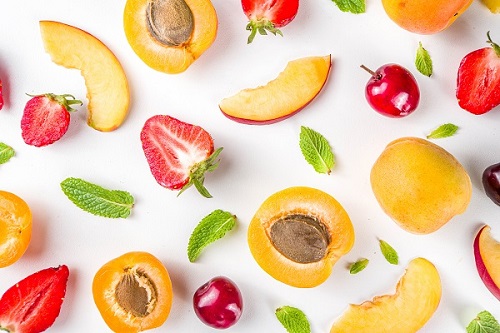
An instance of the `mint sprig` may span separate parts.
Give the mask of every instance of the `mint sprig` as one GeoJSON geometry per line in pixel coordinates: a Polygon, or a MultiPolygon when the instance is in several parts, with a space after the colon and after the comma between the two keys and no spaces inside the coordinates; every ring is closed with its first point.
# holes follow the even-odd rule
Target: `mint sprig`
{"type": "Polygon", "coordinates": [[[194,262],[199,256],[204,248],[210,244],[221,238],[229,231],[233,229],[236,224],[236,217],[229,212],[218,209],[203,218],[194,229],[189,239],[187,251],[188,257],[190,262],[194,262]]]}
{"type": "Polygon", "coordinates": [[[390,264],[397,265],[399,261],[398,255],[394,248],[385,241],[383,240],[379,240],[379,245],[382,253],[385,258],[390,264]]]}
{"type": "Polygon", "coordinates": [[[79,208],[94,215],[110,218],[125,218],[129,216],[134,203],[134,199],[132,195],[126,191],[106,189],[102,187],[79,178],[70,177],[61,182],[61,188],[65,195],[79,208]]]}
{"type": "Polygon", "coordinates": [[[303,155],[307,162],[313,166],[316,172],[329,174],[335,164],[335,160],[334,155],[328,142],[324,136],[310,128],[301,125],[300,139],[299,144],[303,155]]]}
{"type": "Polygon", "coordinates": [[[363,13],[366,11],[365,1],[363,0],[332,0],[338,7],[342,12],[349,12],[354,14],[358,14],[363,13]]]}
{"type": "Polygon", "coordinates": [[[369,263],[369,260],[365,258],[363,258],[351,264],[350,269],[350,274],[356,274],[360,272],[366,268],[369,263]]]}
{"type": "Polygon", "coordinates": [[[480,312],[469,324],[466,329],[467,333],[496,333],[500,332],[500,326],[499,322],[495,319],[491,313],[485,310],[480,312]]]}
{"type": "Polygon", "coordinates": [[[2,142],[0,142],[0,164],[3,164],[9,161],[15,154],[15,152],[13,148],[6,144],[2,142]]]}
{"type": "Polygon", "coordinates": [[[419,46],[417,50],[415,62],[415,65],[418,71],[422,74],[429,77],[432,75],[433,71],[433,65],[432,60],[429,53],[423,46],[421,42],[419,42],[419,46]]]}
{"type": "Polygon", "coordinates": [[[276,309],[275,313],[277,318],[287,331],[289,333],[310,333],[311,331],[310,324],[305,314],[299,309],[294,307],[288,306],[283,306],[277,309],[276,309]]]}
{"type": "Polygon", "coordinates": [[[452,136],[457,132],[459,128],[458,126],[451,123],[441,124],[438,128],[435,129],[429,134],[427,136],[428,139],[435,139],[444,138],[452,136]]]}

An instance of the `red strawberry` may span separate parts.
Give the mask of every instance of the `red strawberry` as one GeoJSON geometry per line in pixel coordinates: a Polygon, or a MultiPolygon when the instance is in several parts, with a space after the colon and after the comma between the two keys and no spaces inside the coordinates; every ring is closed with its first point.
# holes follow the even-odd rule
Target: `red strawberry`
{"type": "Polygon", "coordinates": [[[205,197],[212,197],[203,184],[206,172],[215,170],[220,162],[216,160],[222,149],[222,147],[214,151],[213,137],[201,127],[186,123],[166,115],[157,115],[148,119],[145,123],[140,135],[143,149],[153,175],[159,184],[171,190],[180,190],[179,194],[189,187],[194,184],[198,191],[205,197]]]}
{"type": "Polygon", "coordinates": [[[69,111],[74,111],[70,105],[77,104],[82,105],[81,100],[77,100],[70,94],[58,95],[48,93],[34,96],[27,102],[21,121],[22,137],[27,144],[39,147],[51,144],[60,139],[68,130],[70,120],[69,111]]]}
{"type": "Polygon", "coordinates": [[[275,35],[278,34],[282,36],[281,32],[278,28],[286,25],[294,19],[297,13],[299,4],[299,0],[242,0],[242,6],[244,12],[250,21],[245,28],[251,32],[247,42],[251,43],[258,31],[261,35],[267,35],[267,31],[268,31],[275,35]]]}
{"type": "Polygon", "coordinates": [[[0,79],[0,111],[2,108],[4,103],[3,96],[2,82],[0,79]]]}
{"type": "Polygon", "coordinates": [[[34,333],[43,332],[51,326],[59,315],[60,311],[65,295],[69,271],[67,266],[63,265],[58,267],[44,269],[29,276],[14,285],[6,291],[0,300],[0,331],[16,333],[34,333]]]}
{"type": "Polygon", "coordinates": [[[488,42],[491,46],[476,50],[466,55],[461,61],[458,72],[456,96],[460,107],[476,115],[484,114],[500,104],[500,46],[492,41],[488,32],[487,34],[488,42]]]}

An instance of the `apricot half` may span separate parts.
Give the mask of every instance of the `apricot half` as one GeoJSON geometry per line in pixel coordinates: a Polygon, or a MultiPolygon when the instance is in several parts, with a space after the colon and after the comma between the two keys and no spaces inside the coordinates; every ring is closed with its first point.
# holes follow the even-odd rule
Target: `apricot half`
{"type": "Polygon", "coordinates": [[[124,11],[124,30],[127,39],[132,48],[142,61],[155,70],[171,74],[182,73],[210,47],[216,38],[218,23],[216,12],[210,0],[127,0],[124,11]]]}
{"type": "Polygon", "coordinates": [[[427,323],[438,307],[442,293],[442,288],[439,273],[433,264],[424,258],[416,258],[411,261],[407,267],[405,273],[398,283],[394,294],[375,297],[372,301],[366,301],[358,305],[351,304],[348,308],[334,323],[331,328],[330,333],[384,333],[388,332],[409,333],[415,333],[427,323]]]}
{"type": "Polygon", "coordinates": [[[320,92],[324,86],[328,78],[331,67],[331,55],[325,56],[316,56],[297,59],[289,62],[283,71],[273,80],[262,86],[242,90],[234,95],[226,98],[220,102],[219,107],[225,116],[234,121],[247,124],[267,124],[274,123],[287,118],[293,115],[301,110],[311,102],[320,92]]]}
{"type": "Polygon", "coordinates": [[[414,33],[423,34],[432,34],[440,32],[448,27],[469,7],[473,0],[382,0],[383,6],[388,16],[398,25],[404,29],[414,33]]]}
{"type": "Polygon", "coordinates": [[[471,198],[472,190],[471,180],[467,172],[455,157],[441,147],[425,139],[408,137],[395,140],[388,144],[374,164],[371,170],[370,179],[373,192],[378,202],[384,211],[388,215],[401,227],[410,232],[418,234],[428,234],[439,229],[455,216],[464,212],[468,206],[471,198]]]}
{"type": "Polygon", "coordinates": [[[170,312],[173,295],[171,281],[167,270],[160,260],[146,252],[129,252],[108,262],[99,269],[94,278],[92,286],[93,297],[96,305],[107,325],[115,332],[139,332],[161,326],[166,320],[170,312]]]}
{"type": "Polygon", "coordinates": [[[275,279],[291,286],[305,288],[314,287],[324,282],[330,275],[335,262],[352,248],[355,238],[353,226],[347,213],[338,201],[328,194],[320,190],[307,187],[291,187],[278,192],[266,199],[258,209],[250,223],[248,230],[248,242],[251,253],[260,267],[275,279]]]}
{"type": "Polygon", "coordinates": [[[500,301],[500,242],[494,239],[491,233],[491,227],[484,225],[477,234],[473,243],[474,255],[477,269],[480,277],[490,292],[500,301]]]}

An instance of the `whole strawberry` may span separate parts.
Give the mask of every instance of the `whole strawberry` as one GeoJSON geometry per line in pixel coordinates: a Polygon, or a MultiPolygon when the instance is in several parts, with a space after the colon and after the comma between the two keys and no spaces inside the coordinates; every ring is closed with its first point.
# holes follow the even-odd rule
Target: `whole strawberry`
{"type": "Polygon", "coordinates": [[[249,20],[250,20],[246,27],[247,30],[251,31],[250,35],[248,38],[247,43],[251,43],[258,31],[262,35],[267,35],[267,31],[275,35],[278,34],[283,36],[281,31],[278,28],[285,26],[293,20],[298,12],[299,0],[242,0],[242,4],[243,10],[249,20]]]}
{"type": "Polygon", "coordinates": [[[71,105],[77,104],[82,105],[82,101],[74,99],[74,96],[68,94],[60,95],[49,93],[33,96],[26,104],[21,121],[22,137],[27,144],[39,147],[45,146],[53,143],[61,138],[68,130],[70,119],[69,112],[74,111],[71,105]]]}
{"type": "Polygon", "coordinates": [[[500,46],[492,41],[488,31],[487,35],[490,46],[476,50],[466,55],[461,61],[458,72],[456,96],[460,107],[476,115],[484,114],[500,104],[500,46]]]}
{"type": "Polygon", "coordinates": [[[8,333],[38,333],[47,330],[55,321],[59,314],[65,296],[67,283],[69,275],[69,270],[67,266],[62,265],[58,267],[43,269],[25,278],[14,285],[7,290],[0,299],[0,331],[8,333]]]}
{"type": "Polygon", "coordinates": [[[183,122],[175,118],[165,115],[156,115],[146,120],[140,135],[143,150],[153,176],[160,185],[172,190],[180,190],[179,195],[193,184],[204,197],[212,197],[204,185],[205,173],[215,170],[218,164],[217,156],[222,152],[222,147],[214,151],[213,137],[201,127],[183,122]]]}

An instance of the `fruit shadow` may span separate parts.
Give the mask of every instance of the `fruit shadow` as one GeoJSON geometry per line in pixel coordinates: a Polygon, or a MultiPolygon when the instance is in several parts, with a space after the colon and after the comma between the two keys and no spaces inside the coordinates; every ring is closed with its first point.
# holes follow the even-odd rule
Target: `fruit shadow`
{"type": "Polygon", "coordinates": [[[33,218],[32,225],[32,234],[30,242],[26,252],[23,257],[26,257],[29,261],[36,262],[38,258],[42,256],[44,252],[46,241],[46,237],[48,233],[47,221],[49,220],[49,216],[47,214],[47,210],[40,205],[32,205],[31,208],[33,218]]]}

